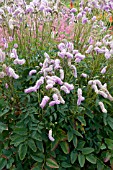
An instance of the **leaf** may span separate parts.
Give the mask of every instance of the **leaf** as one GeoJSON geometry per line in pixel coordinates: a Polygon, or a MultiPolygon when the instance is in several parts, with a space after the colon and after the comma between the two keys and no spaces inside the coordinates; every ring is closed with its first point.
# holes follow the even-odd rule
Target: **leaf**
{"type": "Polygon", "coordinates": [[[103,120],[105,127],[107,124],[107,113],[104,113],[103,116],[103,120]]]}
{"type": "Polygon", "coordinates": [[[22,144],[20,145],[19,146],[19,156],[20,160],[23,160],[25,157],[27,152],[27,148],[26,144],[22,144]]]}
{"type": "Polygon", "coordinates": [[[41,152],[44,152],[43,142],[39,141],[36,141],[36,144],[38,148],[41,152]]]}
{"type": "Polygon", "coordinates": [[[97,165],[97,170],[104,170],[104,166],[103,162],[98,160],[97,165]]]}
{"type": "Polygon", "coordinates": [[[80,133],[76,130],[74,130],[75,135],[76,135],[83,138],[82,134],[80,133]]]}
{"type": "Polygon", "coordinates": [[[66,162],[62,162],[61,165],[61,166],[65,168],[69,168],[73,166],[72,165],[66,162]]]}
{"type": "Polygon", "coordinates": [[[89,154],[95,151],[93,150],[95,149],[88,147],[82,149],[82,154],[85,155],[89,154]]]}
{"type": "Polygon", "coordinates": [[[24,127],[17,127],[14,129],[14,133],[24,136],[27,135],[27,129],[24,127]]]}
{"type": "Polygon", "coordinates": [[[89,118],[93,119],[94,115],[91,111],[87,110],[89,111],[86,111],[85,113],[89,118]]]}
{"type": "Polygon", "coordinates": [[[6,108],[6,109],[0,112],[0,117],[4,116],[5,114],[9,112],[9,108],[6,108]]]}
{"type": "Polygon", "coordinates": [[[40,141],[42,141],[42,138],[40,134],[35,131],[33,131],[32,136],[33,139],[40,141]]]}
{"type": "Polygon", "coordinates": [[[0,170],[4,170],[2,169],[6,166],[7,162],[6,159],[2,158],[0,158],[0,170]]]}
{"type": "Polygon", "coordinates": [[[51,143],[51,151],[54,151],[57,147],[59,143],[59,139],[56,138],[54,142],[51,143]]]}
{"type": "Polygon", "coordinates": [[[67,134],[68,138],[68,142],[72,142],[71,141],[73,138],[73,132],[69,130],[67,134]]]}
{"type": "Polygon", "coordinates": [[[90,163],[95,164],[96,164],[97,159],[92,155],[90,154],[91,155],[87,155],[86,158],[90,163]]]}
{"type": "Polygon", "coordinates": [[[10,143],[13,144],[15,145],[13,146],[17,146],[21,143],[24,142],[27,138],[27,136],[19,136],[18,134],[18,138],[16,135],[16,138],[10,143]]]}
{"type": "Polygon", "coordinates": [[[32,159],[38,162],[43,162],[43,159],[37,156],[33,155],[31,155],[32,159]]]}
{"type": "Polygon", "coordinates": [[[29,139],[28,141],[28,145],[31,149],[32,150],[35,152],[37,151],[37,148],[33,139],[29,139]]]}
{"type": "Polygon", "coordinates": [[[78,155],[76,151],[73,150],[70,155],[71,162],[73,165],[76,160],[78,155]]]}
{"type": "Polygon", "coordinates": [[[42,168],[38,166],[40,165],[38,165],[34,167],[30,170],[40,170],[42,168]]]}
{"type": "Polygon", "coordinates": [[[107,144],[108,148],[108,149],[113,150],[113,140],[106,138],[105,139],[105,143],[107,144]]]}
{"type": "Polygon", "coordinates": [[[46,165],[50,167],[50,168],[54,168],[58,169],[59,167],[59,166],[56,161],[52,158],[48,158],[46,161],[46,165]]]}
{"type": "Polygon", "coordinates": [[[79,152],[78,158],[78,162],[79,160],[80,167],[84,167],[85,161],[85,156],[80,153],[79,152]]]}
{"type": "Polygon", "coordinates": [[[107,120],[113,123],[113,118],[109,116],[107,120]]]}
{"type": "Polygon", "coordinates": [[[77,150],[81,150],[81,152],[85,144],[85,141],[79,141],[78,145],[77,146],[77,150]]]}
{"type": "Polygon", "coordinates": [[[1,134],[4,130],[8,130],[7,127],[7,125],[1,122],[0,123],[0,132],[1,134]]]}
{"type": "Polygon", "coordinates": [[[109,121],[108,120],[108,124],[111,128],[113,131],[113,122],[109,121]]]}
{"type": "Polygon", "coordinates": [[[77,137],[75,135],[73,139],[73,144],[76,149],[77,146],[77,137]]]}
{"type": "Polygon", "coordinates": [[[106,149],[106,145],[103,143],[100,148],[102,150],[106,149]]]}
{"type": "Polygon", "coordinates": [[[62,150],[65,154],[69,154],[70,150],[69,145],[65,140],[65,142],[61,142],[60,145],[62,149],[62,150]]]}
{"type": "Polygon", "coordinates": [[[86,126],[86,122],[83,116],[78,116],[77,118],[81,123],[82,124],[85,126],[86,126]]]}

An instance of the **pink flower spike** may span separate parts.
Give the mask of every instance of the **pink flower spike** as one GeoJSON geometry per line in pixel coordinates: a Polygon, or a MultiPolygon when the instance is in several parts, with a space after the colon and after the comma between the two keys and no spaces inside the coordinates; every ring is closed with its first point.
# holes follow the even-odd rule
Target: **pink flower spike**
{"type": "Polygon", "coordinates": [[[54,101],[58,100],[58,96],[55,92],[52,97],[53,97],[54,101]]]}
{"type": "Polygon", "coordinates": [[[13,77],[14,79],[18,79],[20,77],[15,73],[14,68],[13,70],[10,66],[9,68],[8,66],[7,73],[9,76],[9,77],[13,77]]]}
{"type": "Polygon", "coordinates": [[[52,135],[52,129],[50,129],[49,132],[48,136],[51,142],[52,141],[53,142],[55,140],[52,135]]]}
{"type": "Polygon", "coordinates": [[[62,81],[64,78],[64,70],[62,69],[60,69],[60,77],[62,81]]]}
{"type": "Polygon", "coordinates": [[[74,89],[74,85],[72,84],[70,84],[66,82],[64,84],[68,89],[70,91],[74,89]]]}
{"type": "Polygon", "coordinates": [[[101,70],[101,74],[105,74],[106,72],[106,70],[107,66],[106,66],[101,70]]]}
{"type": "Polygon", "coordinates": [[[35,85],[38,90],[40,87],[44,82],[44,77],[42,76],[38,81],[37,79],[36,85],[35,85]]]}
{"type": "Polygon", "coordinates": [[[47,85],[46,86],[47,91],[48,90],[52,88],[53,88],[53,84],[49,84],[47,85]]]}
{"type": "Polygon", "coordinates": [[[71,93],[70,92],[66,86],[65,85],[61,86],[60,90],[61,89],[62,90],[67,94],[71,93]]]}
{"type": "Polygon", "coordinates": [[[64,43],[60,43],[58,46],[58,48],[61,52],[64,48],[65,50],[65,44],[64,43]]]}
{"type": "Polygon", "coordinates": [[[8,86],[9,87],[7,83],[5,85],[6,90],[7,88],[8,90],[8,86]]]}
{"type": "Polygon", "coordinates": [[[66,52],[65,52],[61,51],[63,52],[58,52],[58,56],[62,58],[64,58],[66,54],[66,52]]]}
{"type": "Polygon", "coordinates": [[[22,65],[26,62],[25,59],[20,59],[16,58],[13,63],[16,64],[22,65]]]}
{"type": "Polygon", "coordinates": [[[50,98],[48,96],[44,96],[44,99],[43,97],[41,104],[40,102],[40,107],[43,109],[46,105],[50,98]]]}
{"type": "Polygon", "coordinates": [[[69,53],[71,52],[66,52],[66,54],[67,58],[71,58],[72,59],[73,58],[73,54],[69,53]]]}
{"type": "Polygon", "coordinates": [[[81,102],[85,100],[85,99],[82,95],[82,89],[80,88],[79,87],[77,91],[78,97],[77,103],[78,107],[81,103],[81,102]]]}
{"type": "Polygon", "coordinates": [[[38,71],[34,70],[32,70],[29,72],[29,76],[33,76],[31,75],[34,74],[38,71]]]}
{"type": "Polygon", "coordinates": [[[73,65],[71,65],[71,69],[73,70],[74,77],[77,78],[77,70],[75,66],[73,65]]]}
{"type": "Polygon", "coordinates": [[[24,90],[25,94],[26,93],[36,92],[38,90],[34,87],[29,87],[29,88],[24,90]]]}
{"type": "Polygon", "coordinates": [[[61,85],[63,84],[62,80],[58,77],[56,76],[52,76],[53,81],[58,84],[61,85]]]}
{"type": "Polygon", "coordinates": [[[85,78],[87,78],[88,75],[84,73],[82,73],[81,76],[85,78]]]}
{"type": "Polygon", "coordinates": [[[49,106],[54,106],[56,103],[56,101],[51,101],[49,104],[49,106]]]}

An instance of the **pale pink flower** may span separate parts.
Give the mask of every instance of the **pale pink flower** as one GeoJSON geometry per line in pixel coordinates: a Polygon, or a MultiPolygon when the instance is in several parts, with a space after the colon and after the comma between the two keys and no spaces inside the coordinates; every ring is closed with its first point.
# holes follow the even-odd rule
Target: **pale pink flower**
{"type": "Polygon", "coordinates": [[[23,65],[26,61],[24,60],[26,59],[20,59],[16,58],[13,62],[15,64],[23,65]]]}
{"type": "Polygon", "coordinates": [[[82,73],[81,75],[82,77],[87,78],[88,75],[86,73],[82,73]]]}
{"type": "Polygon", "coordinates": [[[70,92],[66,86],[64,85],[59,88],[62,90],[67,94],[71,93],[70,92]]]}
{"type": "Polygon", "coordinates": [[[5,52],[3,52],[0,48],[0,61],[1,63],[5,61],[5,52]]]}
{"type": "Polygon", "coordinates": [[[70,91],[74,89],[74,85],[72,84],[70,84],[66,82],[64,84],[68,89],[70,91]]]}
{"type": "Polygon", "coordinates": [[[104,91],[99,90],[98,93],[99,94],[105,98],[109,97],[108,96],[104,91]]]}
{"type": "Polygon", "coordinates": [[[48,136],[49,138],[52,142],[55,141],[55,140],[52,135],[52,129],[50,129],[49,132],[48,136]]]}
{"type": "Polygon", "coordinates": [[[29,76],[31,76],[37,72],[36,70],[32,70],[29,72],[29,76]]]}
{"type": "Polygon", "coordinates": [[[80,88],[79,87],[77,91],[78,97],[77,103],[78,107],[81,103],[81,102],[85,100],[85,99],[82,95],[82,89],[80,88]]]}
{"type": "Polygon", "coordinates": [[[37,90],[38,89],[34,86],[35,87],[30,87],[24,90],[25,94],[26,93],[36,92],[37,90]]]}
{"type": "Polygon", "coordinates": [[[103,113],[107,113],[107,111],[104,106],[103,102],[99,102],[99,107],[100,105],[101,110],[103,113]]]}
{"type": "Polygon", "coordinates": [[[60,77],[62,81],[64,78],[64,70],[62,69],[60,69],[60,77]]]}
{"type": "Polygon", "coordinates": [[[41,103],[40,102],[40,107],[43,109],[46,105],[50,98],[48,96],[44,96],[41,103]]]}
{"type": "Polygon", "coordinates": [[[13,77],[14,79],[18,79],[19,77],[15,72],[13,68],[9,67],[8,66],[7,73],[9,77],[13,77]]]}
{"type": "Polygon", "coordinates": [[[46,88],[47,90],[53,88],[53,84],[50,84],[46,85],[46,88]]]}
{"type": "Polygon", "coordinates": [[[73,65],[70,66],[70,67],[73,71],[74,77],[77,78],[77,70],[75,66],[73,65]]]}
{"type": "Polygon", "coordinates": [[[107,66],[106,66],[101,70],[101,74],[105,74],[106,72],[106,70],[107,66]]]}

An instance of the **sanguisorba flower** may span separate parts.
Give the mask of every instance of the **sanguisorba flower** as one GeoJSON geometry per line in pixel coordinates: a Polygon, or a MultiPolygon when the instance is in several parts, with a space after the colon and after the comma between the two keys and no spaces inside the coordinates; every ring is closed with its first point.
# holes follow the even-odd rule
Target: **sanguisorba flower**
{"type": "Polygon", "coordinates": [[[29,76],[31,76],[37,72],[36,70],[32,70],[29,72],[29,76]]]}
{"type": "Polygon", "coordinates": [[[44,96],[41,103],[40,102],[40,107],[43,109],[46,105],[50,98],[48,96],[44,96]]]}
{"type": "Polygon", "coordinates": [[[81,103],[81,102],[85,100],[85,99],[82,95],[82,89],[80,88],[79,87],[77,91],[78,97],[77,103],[78,107],[81,103]]]}
{"type": "Polygon", "coordinates": [[[3,52],[0,48],[0,61],[1,63],[5,61],[5,52],[3,52]]]}
{"type": "Polygon", "coordinates": [[[106,66],[101,70],[101,74],[105,74],[106,72],[106,70],[107,66],[106,66]]]}
{"type": "Polygon", "coordinates": [[[16,64],[22,65],[26,62],[25,59],[20,59],[16,58],[13,62],[16,66],[16,64]]]}
{"type": "Polygon", "coordinates": [[[9,77],[13,77],[14,79],[18,79],[19,77],[20,76],[16,74],[13,68],[9,67],[7,69],[7,74],[9,77]]]}
{"type": "Polygon", "coordinates": [[[107,113],[107,111],[104,106],[103,102],[99,102],[99,107],[100,105],[101,110],[103,113],[107,113]]]}
{"type": "Polygon", "coordinates": [[[48,134],[49,140],[53,142],[54,140],[55,142],[55,140],[52,135],[52,129],[50,129],[48,134]]]}

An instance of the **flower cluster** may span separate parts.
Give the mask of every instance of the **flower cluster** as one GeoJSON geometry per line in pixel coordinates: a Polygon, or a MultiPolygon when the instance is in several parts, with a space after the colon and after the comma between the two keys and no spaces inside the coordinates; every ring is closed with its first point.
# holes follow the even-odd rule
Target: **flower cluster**
{"type": "MultiPolygon", "coordinates": [[[[107,88],[107,84],[105,83],[103,86],[102,83],[98,80],[91,80],[88,82],[89,86],[90,84],[92,88],[95,92],[95,93],[100,95],[105,98],[111,100],[109,101],[113,101],[113,98],[109,92],[107,88]]],[[[104,108],[104,104],[101,102],[99,102],[99,105],[102,111],[103,112],[107,112],[104,108]]]]}
{"type": "MultiPolygon", "coordinates": [[[[61,67],[60,60],[58,59],[51,59],[49,55],[46,53],[44,53],[45,59],[43,63],[40,63],[41,70],[38,73],[42,75],[39,80],[38,79],[33,87],[26,88],[24,92],[26,93],[35,92],[39,89],[42,84],[46,84],[45,87],[47,91],[49,91],[53,92],[52,99],[53,97],[53,100],[49,102],[49,106],[54,106],[56,104],[60,104],[60,103],[64,104],[65,102],[61,95],[59,90],[63,91],[67,94],[69,94],[74,88],[73,84],[70,84],[66,82],[63,82],[65,74],[63,68],[61,67]],[[59,76],[58,76],[54,74],[58,74],[59,72],[59,76]],[[55,87],[58,86],[58,88],[55,87]]],[[[50,97],[46,96],[44,96],[40,105],[41,108],[43,109],[46,105],[46,104],[50,99],[50,97]]],[[[29,76],[32,76],[32,74],[36,73],[36,70],[32,70],[29,72],[29,76]]]]}

